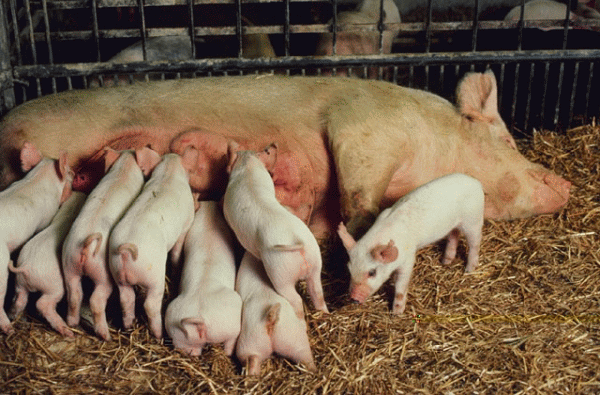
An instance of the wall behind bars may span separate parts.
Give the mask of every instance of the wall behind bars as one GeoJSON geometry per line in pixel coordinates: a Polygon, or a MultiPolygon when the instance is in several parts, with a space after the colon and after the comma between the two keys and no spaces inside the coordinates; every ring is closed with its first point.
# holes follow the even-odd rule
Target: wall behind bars
{"type": "MultiPolygon", "coordinates": [[[[347,67],[355,78],[367,78],[369,67],[378,67],[376,77],[400,84],[432,91],[452,100],[457,81],[467,72],[493,69],[499,82],[501,115],[517,135],[530,133],[533,128],[560,130],[590,121],[600,113],[600,77],[594,72],[600,55],[600,19],[503,22],[504,15],[520,0],[411,0],[400,3],[402,23],[386,23],[382,15],[369,24],[340,24],[339,13],[355,9],[357,4],[316,0],[47,0],[2,0],[0,12],[0,94],[2,115],[16,105],[40,96],[69,89],[82,89],[92,85],[107,85],[143,79],[178,78],[272,72],[293,75],[334,74],[347,67]],[[369,54],[314,56],[320,35],[330,33],[336,49],[340,35],[347,32],[379,36],[379,47],[369,54]],[[156,37],[179,36],[182,48],[171,48],[168,55],[158,58],[153,43],[156,37]],[[108,62],[121,51],[137,42],[141,56],[137,61],[122,63],[108,62]],[[382,53],[381,34],[399,28],[390,54],[382,53]],[[269,43],[273,52],[253,51],[256,42],[269,43]]],[[[578,3],[573,0],[567,18],[576,12],[578,3]]]]}

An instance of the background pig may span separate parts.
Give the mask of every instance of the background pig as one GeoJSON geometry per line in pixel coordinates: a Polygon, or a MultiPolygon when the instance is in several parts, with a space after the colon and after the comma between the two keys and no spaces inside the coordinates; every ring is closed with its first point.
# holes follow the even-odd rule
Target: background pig
{"type": "Polygon", "coordinates": [[[56,307],[64,295],[64,285],[60,257],[63,242],[72,224],[86,199],[86,195],[80,192],[74,192],[60,208],[52,220],[50,225],[29,240],[20,251],[16,268],[9,263],[9,269],[16,274],[15,299],[10,313],[15,317],[22,313],[26,306],[29,292],[41,292],[40,296],[36,303],[37,309],[48,322],[52,328],[64,336],[73,337],[73,333],[57,312],[56,307]]]}
{"type": "Polygon", "coordinates": [[[144,307],[148,318],[151,331],[156,338],[162,338],[161,304],[164,293],[167,255],[170,250],[173,262],[178,262],[185,235],[192,223],[194,216],[194,200],[188,181],[188,175],[184,167],[190,160],[190,149],[182,157],[176,154],[166,154],[154,169],[150,178],[123,218],[114,227],[109,240],[109,264],[112,275],[118,286],[123,314],[123,324],[126,329],[131,328],[134,320],[135,296],[133,285],[141,285],[147,292],[144,307]]]}
{"type": "Polygon", "coordinates": [[[553,212],[567,203],[571,183],[520,154],[498,112],[496,80],[492,72],[466,74],[456,88],[457,105],[433,94],[380,81],[340,78],[267,76],[208,77],[181,81],[159,81],[99,90],[68,91],[31,100],[13,109],[0,123],[0,188],[22,175],[12,158],[27,139],[43,148],[46,155],[56,157],[61,149],[68,149],[78,175],[87,175],[89,180],[97,180],[95,166],[105,145],[120,149],[151,146],[161,154],[170,151],[181,153],[191,147],[198,151],[197,161],[190,173],[190,185],[205,199],[220,199],[226,187],[227,146],[229,140],[238,141],[244,149],[260,150],[275,140],[278,145],[278,158],[272,173],[278,201],[304,220],[318,239],[327,238],[343,217],[350,232],[356,236],[369,226],[379,212],[413,189],[437,177],[456,172],[468,174],[481,181],[486,195],[486,218],[508,219],[553,212]]]}
{"type": "Polygon", "coordinates": [[[299,280],[306,279],[308,291],[317,310],[328,312],[324,299],[320,276],[322,264],[320,250],[316,240],[306,225],[278,202],[275,195],[274,183],[267,169],[272,168],[276,160],[277,148],[274,144],[259,153],[251,151],[236,151],[236,144],[230,144],[229,181],[224,197],[223,206],[224,216],[244,248],[264,263],[266,272],[276,291],[290,302],[299,317],[304,317],[302,300],[295,287],[299,280]]]}
{"type": "Polygon", "coordinates": [[[236,290],[243,300],[241,331],[236,346],[236,354],[238,358],[246,367],[247,373],[253,375],[259,375],[262,363],[274,353],[278,354],[295,362],[304,364],[310,370],[316,370],[307,333],[306,323],[303,317],[298,317],[289,302],[274,290],[261,262],[250,253],[246,252],[242,259],[236,281],[236,290]]]}
{"type": "MultiPolygon", "coordinates": [[[[393,41],[400,31],[399,27],[390,27],[389,30],[385,30],[381,36],[379,31],[369,32],[354,32],[341,30],[337,32],[336,41],[336,48],[335,55],[372,54],[387,54],[391,53],[393,41]],[[382,38],[381,51],[380,50],[380,38],[382,38]]],[[[338,25],[369,24],[378,24],[380,20],[380,14],[381,0],[363,0],[359,7],[354,11],[345,11],[338,14],[337,19],[338,25]]],[[[398,9],[392,0],[383,0],[383,23],[400,23],[401,19],[398,9]]],[[[333,33],[326,33],[321,35],[317,45],[315,55],[321,56],[328,55],[333,55],[333,33]]],[[[373,78],[377,77],[377,68],[370,68],[368,77],[373,78]]],[[[348,75],[348,70],[336,70],[336,75],[348,75]]],[[[332,23],[331,19],[328,24],[332,23]]]]}
{"type": "Polygon", "coordinates": [[[466,268],[466,272],[471,272],[477,266],[479,250],[482,234],[484,202],[484,196],[480,181],[463,174],[451,174],[432,181],[414,190],[398,201],[391,207],[381,212],[374,224],[357,243],[341,222],[338,233],[350,257],[348,266],[351,276],[350,294],[353,299],[362,303],[372,294],[394,273],[396,274],[393,313],[398,314],[403,312],[406,306],[407,290],[414,263],[417,250],[446,236],[448,240],[443,260],[444,264],[450,263],[455,257],[459,234],[459,229],[466,237],[469,251],[466,268]]]}
{"type": "Polygon", "coordinates": [[[170,303],[165,314],[165,327],[175,347],[183,350],[192,355],[200,355],[205,343],[225,343],[224,349],[227,355],[231,355],[240,331],[240,321],[242,304],[239,294],[235,292],[236,265],[234,251],[234,236],[225,221],[217,203],[212,201],[203,201],[195,215],[194,221],[186,236],[183,249],[184,260],[181,278],[179,296],[170,303]]]}
{"type": "Polygon", "coordinates": [[[10,259],[10,253],[20,247],[34,234],[48,225],[58,210],[59,206],[70,196],[73,175],[67,163],[67,153],[61,153],[58,161],[42,157],[41,153],[31,143],[25,143],[20,153],[20,160],[23,171],[28,172],[24,179],[14,183],[7,189],[0,193],[0,216],[2,220],[0,228],[0,329],[6,333],[12,332],[12,327],[3,307],[4,300],[6,293],[8,277],[8,266],[10,259]]]}
{"type": "Polygon", "coordinates": [[[107,301],[112,292],[113,286],[108,267],[106,252],[109,234],[114,226],[123,215],[140,191],[144,182],[144,175],[148,175],[160,158],[157,153],[148,148],[135,151],[127,151],[117,152],[111,149],[105,149],[105,162],[106,174],[95,188],[91,192],[80,214],[75,221],[65,241],[62,253],[62,264],[66,286],[69,306],[67,320],[68,324],[72,326],[78,325],[83,294],[81,283],[82,276],[88,276],[94,283],[94,289],[90,297],[90,307],[92,311],[95,333],[105,340],[110,340],[110,335],[105,313],[107,301]]]}

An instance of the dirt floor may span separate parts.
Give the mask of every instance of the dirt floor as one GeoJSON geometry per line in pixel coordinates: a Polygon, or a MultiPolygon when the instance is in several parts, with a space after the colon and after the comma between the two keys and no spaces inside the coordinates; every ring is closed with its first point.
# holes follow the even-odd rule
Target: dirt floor
{"type": "Polygon", "coordinates": [[[486,221],[479,268],[472,274],[464,275],[465,245],[461,239],[457,260],[447,267],[440,264],[443,244],[434,245],[419,252],[409,292],[406,311],[401,317],[390,314],[391,285],[387,285],[363,305],[350,304],[347,297],[347,279],[343,274],[344,261],[329,253],[329,268],[324,275],[326,299],[332,314],[324,315],[307,307],[309,335],[318,370],[310,372],[279,357],[274,357],[264,364],[260,377],[246,377],[238,361],[225,355],[221,345],[207,347],[201,357],[190,357],[174,349],[167,339],[159,341],[151,337],[142,317],[132,332],[119,331],[120,322],[115,318],[111,329],[112,341],[104,342],[96,338],[88,327],[77,328],[75,340],[66,340],[56,333],[31,309],[15,323],[15,333],[9,336],[0,335],[0,393],[111,393],[318,394],[414,394],[418,393],[463,394],[596,394],[600,392],[600,128],[590,124],[559,134],[548,132],[535,133],[533,139],[518,143],[527,157],[552,169],[573,183],[572,195],[566,207],[559,213],[512,221],[486,221]]]}

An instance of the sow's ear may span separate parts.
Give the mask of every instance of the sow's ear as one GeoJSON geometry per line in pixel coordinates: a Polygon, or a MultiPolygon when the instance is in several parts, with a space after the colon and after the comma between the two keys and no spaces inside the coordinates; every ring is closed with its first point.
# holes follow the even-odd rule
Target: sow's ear
{"type": "Polygon", "coordinates": [[[390,240],[387,245],[380,245],[376,246],[371,250],[371,254],[374,260],[384,263],[390,263],[394,261],[398,258],[398,250],[395,246],[393,240],[390,240]]]}
{"type": "Polygon", "coordinates": [[[459,110],[462,115],[476,121],[483,121],[492,122],[500,117],[497,106],[497,86],[495,77],[492,71],[489,70],[484,73],[468,73],[458,85],[456,94],[459,110]]]}
{"type": "Polygon", "coordinates": [[[350,234],[347,230],[347,229],[343,222],[340,222],[339,226],[338,227],[338,234],[345,248],[348,252],[355,246],[356,242],[354,238],[350,234]]]}
{"type": "Polygon", "coordinates": [[[20,152],[21,169],[25,172],[27,172],[37,165],[42,159],[42,155],[40,151],[36,149],[34,145],[28,142],[25,142],[20,152]]]}

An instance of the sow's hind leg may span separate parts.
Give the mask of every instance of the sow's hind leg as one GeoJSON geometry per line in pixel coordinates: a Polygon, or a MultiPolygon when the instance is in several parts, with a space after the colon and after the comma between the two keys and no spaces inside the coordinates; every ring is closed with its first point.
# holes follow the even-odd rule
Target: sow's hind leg
{"type": "Polygon", "coordinates": [[[380,210],[380,203],[398,165],[399,150],[397,136],[390,132],[391,125],[385,123],[386,116],[373,102],[373,98],[361,98],[353,97],[341,104],[332,106],[327,117],[327,131],[337,173],[341,200],[341,212],[349,232],[357,238],[361,237],[372,224],[380,210]]]}

